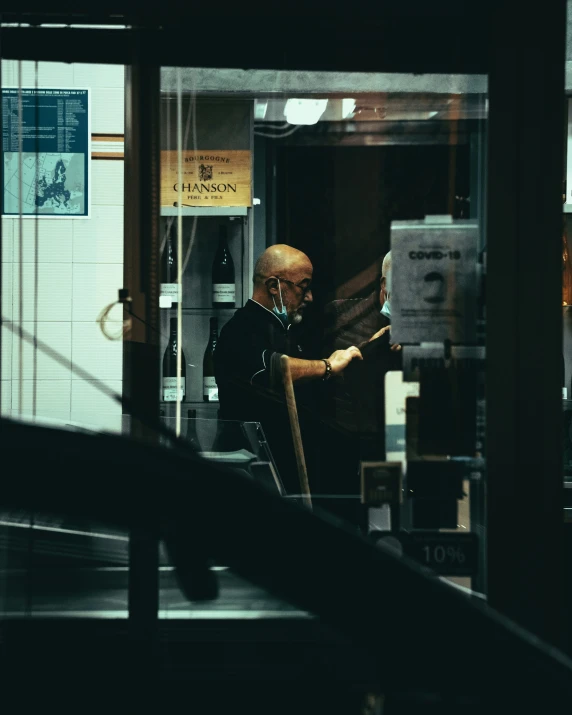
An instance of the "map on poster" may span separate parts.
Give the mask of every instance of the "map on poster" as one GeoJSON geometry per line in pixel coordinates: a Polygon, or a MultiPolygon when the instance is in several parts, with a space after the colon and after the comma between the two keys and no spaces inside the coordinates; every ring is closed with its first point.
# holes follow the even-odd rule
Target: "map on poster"
{"type": "Polygon", "coordinates": [[[51,218],[62,217],[89,217],[89,156],[90,144],[89,121],[89,89],[37,89],[21,88],[21,106],[18,89],[2,88],[3,127],[2,212],[4,216],[22,216],[51,218]]]}

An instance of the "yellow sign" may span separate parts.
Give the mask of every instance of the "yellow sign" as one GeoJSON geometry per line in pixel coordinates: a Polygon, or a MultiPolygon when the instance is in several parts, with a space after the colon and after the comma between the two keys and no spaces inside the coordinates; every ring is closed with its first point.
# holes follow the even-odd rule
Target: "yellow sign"
{"type": "Polygon", "coordinates": [[[178,167],[179,151],[161,151],[161,206],[168,206],[206,206],[252,206],[251,191],[251,152],[247,150],[199,150],[181,152],[181,174],[179,178],[178,167]]]}

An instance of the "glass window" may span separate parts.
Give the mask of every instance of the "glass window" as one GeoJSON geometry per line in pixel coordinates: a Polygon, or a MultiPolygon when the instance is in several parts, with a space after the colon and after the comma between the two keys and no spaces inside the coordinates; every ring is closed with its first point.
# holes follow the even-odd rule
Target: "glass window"
{"type": "MultiPolygon", "coordinates": [[[[124,66],[2,60],[3,146],[2,241],[2,295],[1,416],[67,430],[105,430],[122,433],[123,309],[116,304],[123,283],[124,103],[124,66]]],[[[125,613],[127,601],[127,534],[76,518],[25,512],[2,511],[0,518],[3,537],[2,558],[9,577],[0,595],[0,611],[3,615],[125,613]],[[94,595],[107,578],[116,578],[107,599],[94,595]]]]}
{"type": "MultiPolygon", "coordinates": [[[[340,518],[358,532],[381,543],[398,542],[399,549],[463,588],[485,594],[484,293],[486,254],[484,186],[486,171],[487,80],[485,76],[327,73],[165,67],[161,73],[161,409],[165,422],[178,423],[220,425],[259,422],[269,448],[269,461],[283,488],[281,496],[340,518]],[[279,355],[288,354],[295,406],[287,407],[288,382],[279,355]]],[[[206,447],[198,440],[200,451],[217,460],[238,450],[233,440],[206,447]]]]}

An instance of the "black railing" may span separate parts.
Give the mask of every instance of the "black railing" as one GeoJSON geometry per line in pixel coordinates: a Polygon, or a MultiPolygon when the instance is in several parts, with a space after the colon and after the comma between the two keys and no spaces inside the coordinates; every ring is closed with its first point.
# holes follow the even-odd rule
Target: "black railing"
{"type": "Polygon", "coordinates": [[[468,597],[406,559],[367,541],[331,516],[310,511],[281,498],[240,474],[206,461],[179,447],[168,449],[141,444],[119,436],[78,433],[2,420],[0,424],[0,457],[4,466],[0,492],[0,509],[22,509],[102,522],[126,528],[145,528],[149,533],[165,540],[185,594],[191,600],[216,598],[216,574],[207,567],[211,559],[228,565],[234,572],[301,608],[311,612],[369,654],[379,670],[380,687],[386,691],[444,693],[477,697],[484,702],[541,703],[545,712],[558,712],[572,702],[572,661],[478,601],[468,597]],[[138,500],[142,485],[154,501],[154,523],[145,522],[140,515],[148,512],[138,500]]]}

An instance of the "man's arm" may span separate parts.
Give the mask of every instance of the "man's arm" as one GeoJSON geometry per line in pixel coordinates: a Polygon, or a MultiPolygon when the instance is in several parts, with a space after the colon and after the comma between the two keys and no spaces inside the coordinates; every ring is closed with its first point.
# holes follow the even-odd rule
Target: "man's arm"
{"type": "MultiPolygon", "coordinates": [[[[326,371],[326,366],[323,360],[306,360],[298,358],[289,358],[291,376],[293,382],[306,381],[324,378],[326,371]]],[[[352,346],[344,350],[338,350],[331,354],[328,360],[331,366],[332,375],[336,375],[342,372],[353,359],[363,359],[360,351],[356,346],[352,346]]]]}
{"type": "MultiPolygon", "coordinates": [[[[385,333],[390,331],[390,325],[387,325],[378,331],[371,337],[369,339],[366,343],[361,344],[362,349],[369,342],[373,341],[385,334],[385,333]]],[[[402,346],[398,344],[394,344],[390,343],[390,349],[394,351],[398,351],[402,349],[402,346]]]]}

